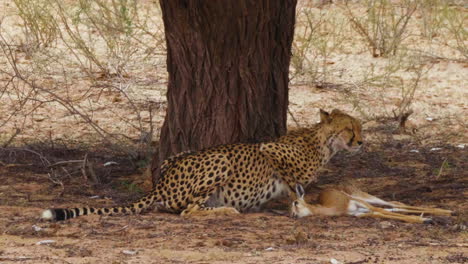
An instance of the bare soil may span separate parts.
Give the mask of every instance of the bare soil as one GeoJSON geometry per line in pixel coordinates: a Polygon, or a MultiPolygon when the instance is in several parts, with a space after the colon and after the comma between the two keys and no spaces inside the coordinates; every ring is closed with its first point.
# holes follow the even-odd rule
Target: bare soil
{"type": "MultiPolygon", "coordinates": [[[[453,217],[435,218],[435,224],[411,224],[392,221],[346,217],[309,217],[297,220],[278,213],[287,211],[287,203],[283,201],[271,202],[263,212],[244,214],[236,216],[212,216],[185,218],[175,215],[150,211],[141,215],[105,217],[90,216],[57,223],[39,221],[40,211],[48,207],[71,207],[85,204],[107,206],[123,203],[139,196],[139,189],[133,190],[121,183],[141,183],[141,175],[124,158],[112,157],[120,163],[110,168],[97,166],[110,158],[107,153],[88,153],[96,165],[96,172],[103,176],[99,185],[85,184],[82,177],[62,178],[64,188],[51,182],[46,168],[42,166],[36,154],[13,149],[2,153],[2,160],[15,159],[18,163],[1,164],[0,171],[3,180],[0,185],[0,263],[7,263],[250,263],[331,263],[332,259],[344,263],[466,263],[468,259],[468,238],[466,229],[468,204],[466,200],[468,183],[466,150],[447,146],[436,152],[430,148],[397,142],[393,144],[379,145],[369,144],[364,152],[356,155],[339,154],[321,173],[319,185],[336,184],[345,179],[352,179],[364,189],[384,199],[395,200],[415,205],[434,206],[454,210],[459,214],[453,217]],[[38,245],[39,241],[54,240],[47,244],[38,245]],[[440,173],[441,163],[449,164],[440,173]]],[[[80,150],[51,149],[43,150],[48,160],[67,157],[71,160],[82,155],[80,150]]],[[[308,189],[308,200],[312,200],[318,189],[314,187],[308,189]]]]}

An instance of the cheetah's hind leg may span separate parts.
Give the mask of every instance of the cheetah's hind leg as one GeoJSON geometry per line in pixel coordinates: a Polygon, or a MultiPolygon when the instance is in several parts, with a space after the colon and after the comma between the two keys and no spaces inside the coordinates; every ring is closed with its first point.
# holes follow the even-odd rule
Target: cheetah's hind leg
{"type": "Polygon", "coordinates": [[[238,210],[232,207],[207,207],[204,205],[207,201],[209,198],[209,196],[206,196],[194,201],[190,204],[188,205],[186,209],[182,211],[181,216],[195,216],[218,215],[230,215],[239,214],[238,210]]]}
{"type": "Polygon", "coordinates": [[[196,199],[189,204],[186,209],[181,212],[181,216],[193,216],[216,215],[228,215],[239,214],[239,211],[233,207],[224,207],[226,206],[216,207],[206,206],[206,204],[209,199],[211,195],[204,195],[196,199]]]}

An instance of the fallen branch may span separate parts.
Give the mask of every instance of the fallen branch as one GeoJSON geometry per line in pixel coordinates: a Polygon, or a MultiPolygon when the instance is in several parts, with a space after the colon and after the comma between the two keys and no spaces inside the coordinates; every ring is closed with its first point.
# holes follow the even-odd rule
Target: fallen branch
{"type": "Polygon", "coordinates": [[[83,163],[83,160],[70,160],[66,161],[60,161],[55,163],[48,166],[49,168],[51,167],[55,167],[61,165],[69,164],[74,163],[83,163]]]}
{"type": "Polygon", "coordinates": [[[302,126],[299,125],[299,123],[294,116],[290,110],[289,106],[287,110],[292,119],[295,123],[298,128],[302,126]]]}

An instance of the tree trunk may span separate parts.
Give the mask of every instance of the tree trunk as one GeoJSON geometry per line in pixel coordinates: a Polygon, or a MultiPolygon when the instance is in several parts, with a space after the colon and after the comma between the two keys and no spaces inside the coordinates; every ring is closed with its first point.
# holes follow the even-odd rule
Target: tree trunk
{"type": "Polygon", "coordinates": [[[288,101],[288,73],[294,29],[296,0],[160,0],[164,23],[167,46],[167,67],[169,75],[167,95],[168,107],[161,133],[159,149],[153,160],[152,167],[153,183],[157,182],[159,164],[168,157],[181,151],[202,149],[216,145],[240,142],[258,142],[278,137],[286,132],[286,124],[288,101]]]}

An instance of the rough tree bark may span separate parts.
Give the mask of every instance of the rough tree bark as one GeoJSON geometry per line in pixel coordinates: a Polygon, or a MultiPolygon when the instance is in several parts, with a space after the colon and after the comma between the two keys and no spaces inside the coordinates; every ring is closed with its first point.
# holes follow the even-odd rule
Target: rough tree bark
{"type": "Polygon", "coordinates": [[[159,149],[153,160],[152,166],[153,184],[157,181],[159,164],[168,157],[181,151],[201,149],[216,145],[238,142],[257,142],[272,139],[285,133],[288,101],[288,73],[294,29],[296,0],[160,0],[164,23],[167,46],[167,67],[169,75],[167,97],[168,107],[161,133],[159,149]]]}

